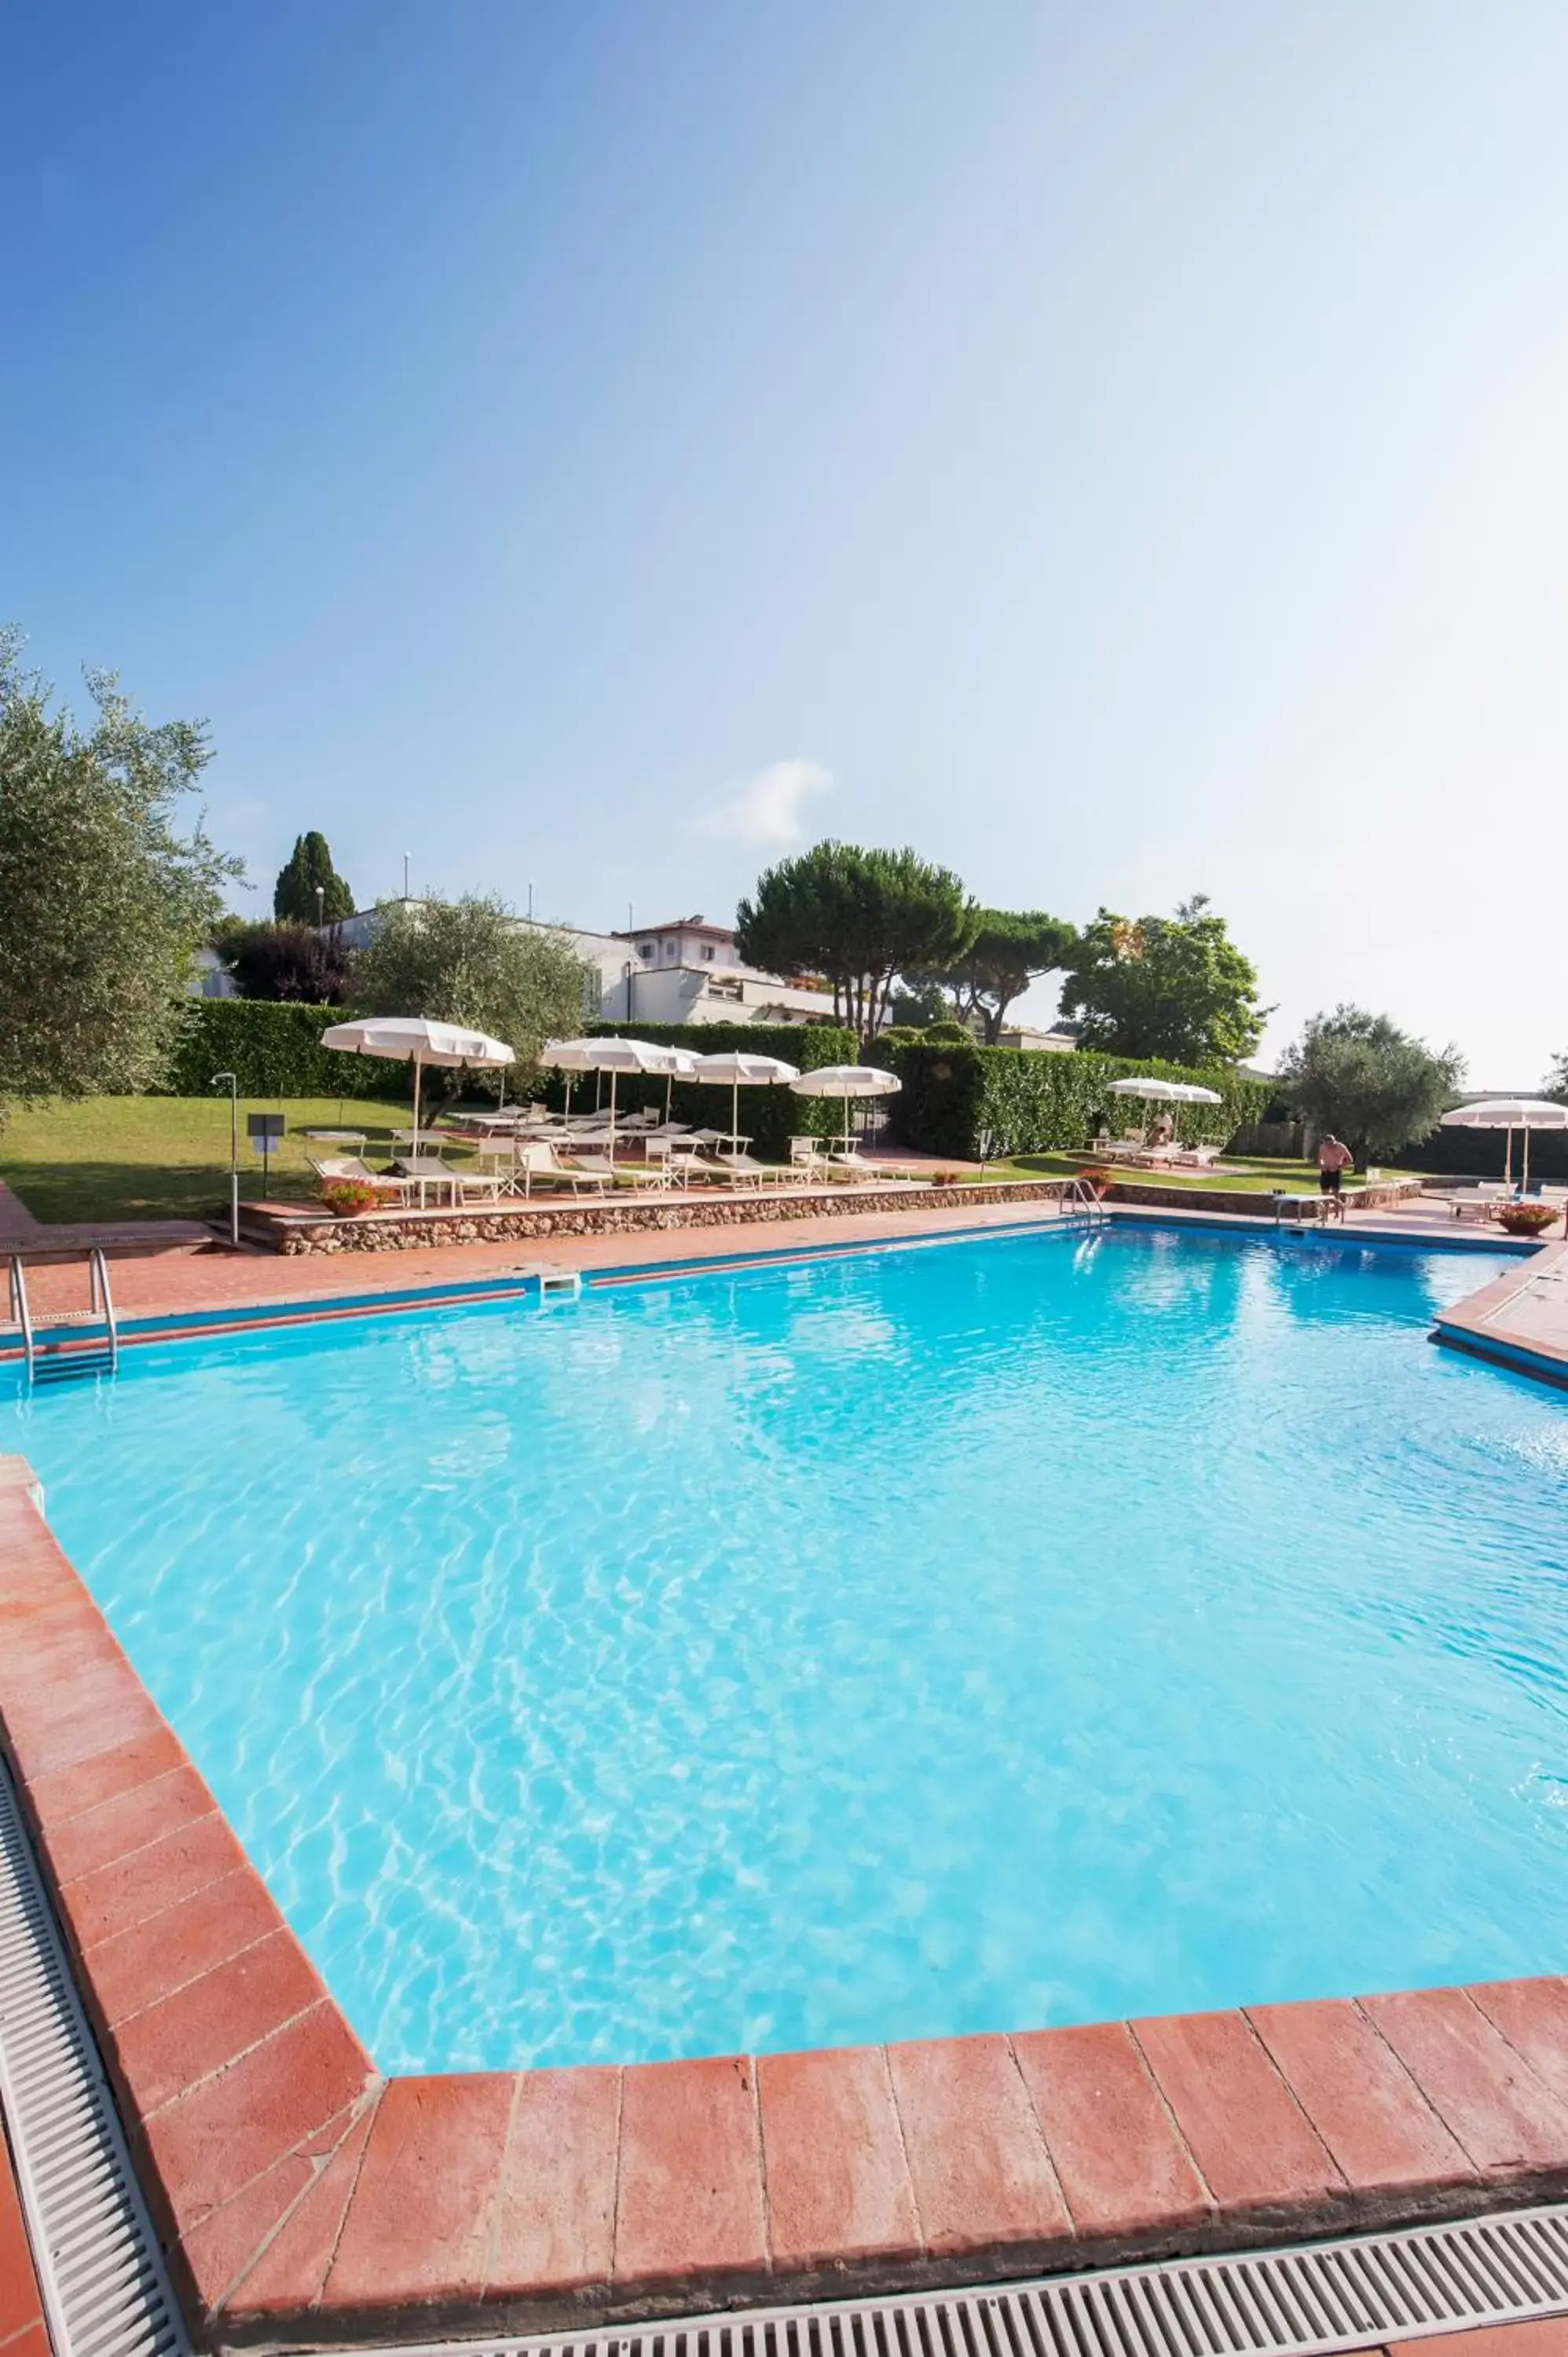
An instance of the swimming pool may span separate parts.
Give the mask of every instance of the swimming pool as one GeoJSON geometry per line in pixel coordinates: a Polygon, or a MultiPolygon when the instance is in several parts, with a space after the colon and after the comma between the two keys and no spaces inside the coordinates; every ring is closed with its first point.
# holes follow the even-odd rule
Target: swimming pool
{"type": "Polygon", "coordinates": [[[1563,1518],[1568,1402],[1426,1343],[1432,1315],[1502,1267],[1488,1256],[1113,1227],[1090,1242],[1041,1232],[590,1290],[575,1308],[478,1308],[134,1351],[117,1385],[16,1400],[12,1441],[41,1473],[55,1529],[382,2070],[438,2070],[881,2040],[1551,1970],[1568,1960],[1568,1544],[1563,1518]]]}

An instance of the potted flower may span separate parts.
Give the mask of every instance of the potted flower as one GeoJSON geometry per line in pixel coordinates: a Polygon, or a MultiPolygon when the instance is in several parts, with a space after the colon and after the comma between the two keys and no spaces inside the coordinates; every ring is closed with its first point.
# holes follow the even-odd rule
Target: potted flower
{"type": "Polygon", "coordinates": [[[1542,1235],[1559,1216],[1556,1204],[1525,1200],[1504,1204],[1498,1212],[1498,1223],[1510,1234],[1528,1237],[1542,1235]]]}
{"type": "Polygon", "coordinates": [[[945,1168],[935,1170],[932,1174],[932,1184],[939,1188],[950,1188],[958,1183],[960,1174],[953,1169],[945,1168]]]}
{"type": "Polygon", "coordinates": [[[1110,1168],[1101,1167],[1090,1167],[1079,1169],[1077,1175],[1080,1183],[1097,1197],[1102,1197],[1115,1174],[1110,1168]]]}
{"type": "Polygon", "coordinates": [[[320,1190],[323,1202],[336,1217],[358,1217],[374,1210],[381,1200],[381,1190],[361,1179],[324,1180],[320,1190]]]}

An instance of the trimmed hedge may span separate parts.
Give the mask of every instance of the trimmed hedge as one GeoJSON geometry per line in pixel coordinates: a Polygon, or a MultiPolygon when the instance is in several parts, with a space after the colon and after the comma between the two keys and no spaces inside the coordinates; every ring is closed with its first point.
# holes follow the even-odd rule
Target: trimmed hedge
{"type": "Polygon", "coordinates": [[[1109,1082],[1136,1072],[1213,1087],[1223,1100],[1219,1106],[1150,1105],[1150,1117],[1169,1111],[1181,1138],[1230,1135],[1260,1116],[1268,1085],[1223,1067],[1194,1071],[1155,1060],[1133,1061],[1093,1051],[1058,1052],[993,1048],[945,1048],[919,1044],[896,1048],[892,1060],[904,1088],[891,1103],[894,1135],[912,1150],[976,1160],[983,1131],[993,1160],[1021,1153],[1084,1150],[1102,1113],[1114,1133],[1134,1125],[1144,1109],[1138,1101],[1109,1095],[1109,1082]]]}
{"type": "Polygon", "coordinates": [[[350,1009],[296,1002],[233,999],[191,999],[183,1010],[180,1033],[171,1063],[166,1092],[183,1096],[208,1095],[214,1072],[232,1070],[243,1097],[381,1097],[396,1093],[401,1065],[384,1059],[356,1056],[321,1047],[321,1035],[329,1026],[350,1018],[350,1009]]]}
{"type": "MultiPolygon", "coordinates": [[[[167,1093],[203,1097],[217,1071],[234,1071],[242,1097],[383,1097],[396,1093],[405,1065],[321,1048],[321,1033],[333,1024],[352,1019],[352,1010],[298,1003],[231,999],[188,1001],[170,1071],[167,1093]]],[[[709,1054],[737,1048],[780,1058],[802,1069],[856,1060],[855,1040],[849,1028],[827,1025],[639,1025],[635,1036],[709,1054]]],[[[843,1120],[839,1104],[801,1098],[780,1087],[741,1090],[740,1122],[759,1157],[786,1159],[791,1135],[834,1135],[843,1120]]],[[[729,1117],[730,1098],[716,1088],[676,1082],[673,1095],[674,1116],[694,1126],[723,1126],[729,1117]]],[[[531,1075],[525,1069],[507,1074],[509,1100],[516,1089],[560,1107],[565,1097],[564,1074],[531,1075]]],[[[617,1085],[617,1105],[627,1110],[664,1103],[664,1082],[650,1076],[620,1077],[617,1085]]],[[[579,1108],[594,1101],[594,1078],[575,1075],[573,1101],[579,1108]]],[[[602,1023],[590,1028],[592,1036],[613,1036],[619,1027],[602,1023]]]]}
{"type": "MultiPolygon", "coordinates": [[[[854,1034],[848,1028],[830,1025],[667,1024],[638,1022],[632,1036],[657,1044],[682,1047],[698,1055],[741,1049],[781,1059],[802,1070],[858,1060],[854,1034]]],[[[760,1159],[786,1161],[792,1135],[836,1135],[843,1125],[841,1103],[801,1097],[784,1087],[742,1088],[739,1093],[739,1128],[752,1138],[751,1151],[760,1159]]],[[[695,1127],[724,1127],[730,1118],[730,1093],[712,1085],[675,1081],[671,1094],[671,1117],[695,1127]]],[[[664,1105],[667,1082],[654,1076],[622,1076],[617,1080],[617,1110],[664,1105]]],[[[564,1104],[565,1074],[547,1073],[538,1092],[557,1110],[564,1104]]],[[[574,1075],[572,1103],[579,1109],[594,1103],[595,1076],[574,1075]]],[[[590,1026],[588,1036],[618,1036],[623,1026],[603,1023],[590,1026]]]]}
{"type": "MultiPolygon", "coordinates": [[[[1504,1174],[1506,1139],[1504,1132],[1438,1127],[1423,1139],[1402,1147],[1397,1154],[1371,1157],[1380,1164],[1412,1168],[1437,1175],[1498,1180],[1504,1174]]],[[[1530,1139],[1530,1179],[1556,1185],[1568,1180],[1568,1131],[1532,1131],[1530,1139]]],[[[1521,1170],[1523,1135],[1516,1131],[1512,1138],[1511,1172],[1517,1181],[1521,1170]]]]}

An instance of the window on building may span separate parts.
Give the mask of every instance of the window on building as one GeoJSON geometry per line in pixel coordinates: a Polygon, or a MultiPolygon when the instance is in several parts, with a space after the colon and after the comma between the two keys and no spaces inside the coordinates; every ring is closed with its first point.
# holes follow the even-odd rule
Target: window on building
{"type": "Polygon", "coordinates": [[[639,944],[639,955],[645,960],[652,960],[655,954],[655,944],[651,942],[644,942],[639,944]]]}
{"type": "Polygon", "coordinates": [[[713,944],[703,943],[701,948],[701,956],[703,961],[712,963],[716,955],[713,944]]]}

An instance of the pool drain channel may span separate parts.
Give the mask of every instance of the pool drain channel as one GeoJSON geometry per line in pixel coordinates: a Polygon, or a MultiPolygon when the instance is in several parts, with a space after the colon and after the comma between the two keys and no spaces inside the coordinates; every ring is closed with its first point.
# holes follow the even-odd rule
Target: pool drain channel
{"type": "MultiPolygon", "coordinates": [[[[488,2357],[1314,2357],[1431,2334],[1526,2320],[1568,2311],[1568,2203],[1294,2247],[1149,2264],[989,2287],[754,2310],[599,2331],[382,2346],[379,2357],[457,2357],[465,2346],[488,2357]]],[[[191,2344],[174,2298],[5,1765],[0,1760],[0,2089],[55,2357],[189,2357],[191,2344]]]]}
{"type": "MultiPolygon", "coordinates": [[[[1528,2320],[1568,2309],[1568,2204],[1288,2249],[1155,2263],[999,2287],[749,2311],[599,2333],[489,2340],[487,2357],[1316,2357],[1316,2352],[1358,2351],[1423,2335],[1528,2320]]],[[[442,2357],[425,2343],[396,2357],[442,2357]]]]}
{"type": "Polygon", "coordinates": [[[190,2347],[134,2175],[112,2094],[72,1980],[54,1916],[27,1836],[9,1771],[0,1760],[0,2092],[48,2330],[56,2357],[186,2357],[190,2347]]]}

